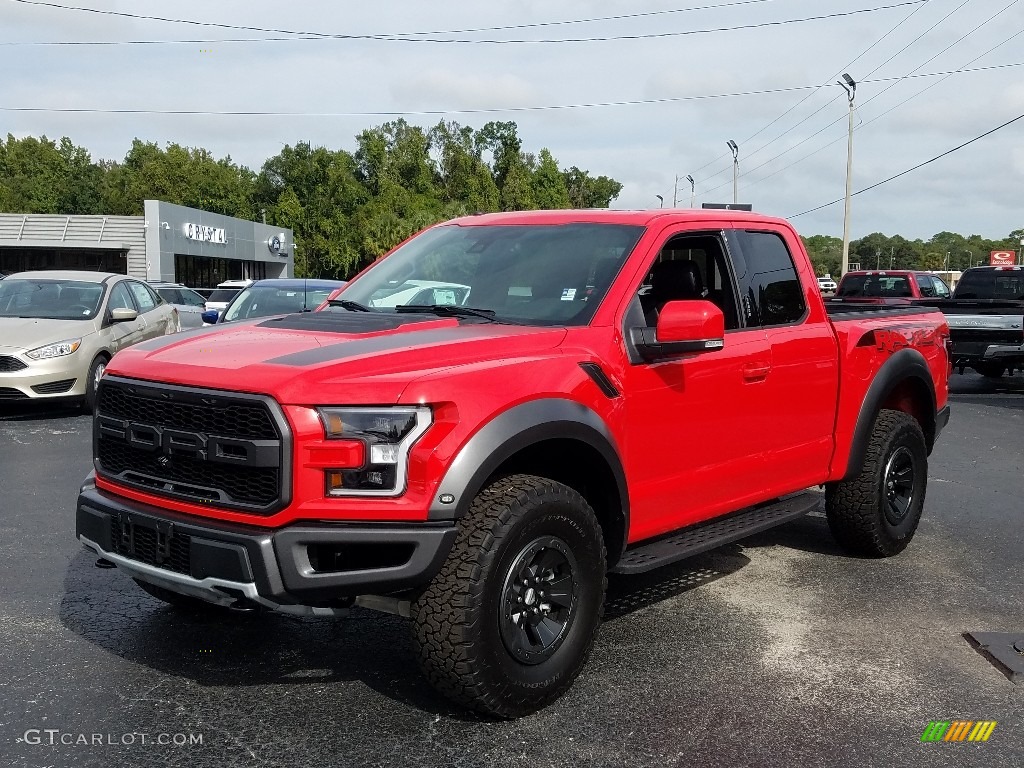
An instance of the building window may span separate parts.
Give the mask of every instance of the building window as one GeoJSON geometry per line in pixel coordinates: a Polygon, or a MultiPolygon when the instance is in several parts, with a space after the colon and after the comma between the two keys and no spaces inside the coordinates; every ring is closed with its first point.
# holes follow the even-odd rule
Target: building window
{"type": "Polygon", "coordinates": [[[257,280],[266,278],[266,263],[252,260],[242,260],[175,254],[175,282],[179,283],[191,288],[212,288],[228,279],[246,279],[257,280]]]}

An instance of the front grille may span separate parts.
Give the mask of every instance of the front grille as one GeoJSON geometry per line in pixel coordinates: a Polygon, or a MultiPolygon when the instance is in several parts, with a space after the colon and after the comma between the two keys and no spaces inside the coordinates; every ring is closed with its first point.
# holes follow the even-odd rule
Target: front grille
{"type": "Polygon", "coordinates": [[[0,356],[0,372],[6,373],[19,371],[27,368],[28,366],[23,362],[17,358],[10,356],[0,356]]]}
{"type": "Polygon", "coordinates": [[[0,387],[0,400],[17,400],[26,399],[29,397],[19,390],[7,387],[0,387]]]}
{"type": "Polygon", "coordinates": [[[272,514],[288,501],[287,427],[271,413],[271,403],[259,396],[250,397],[146,383],[140,385],[110,376],[101,379],[94,428],[94,452],[99,475],[152,494],[259,514],[272,514]]]}
{"type": "Polygon", "coordinates": [[[42,395],[63,393],[69,391],[75,383],[76,379],[61,380],[32,386],[33,391],[42,395]]]}
{"type": "Polygon", "coordinates": [[[180,573],[190,575],[190,535],[181,533],[172,533],[168,542],[166,533],[158,533],[157,529],[125,521],[119,523],[115,517],[114,525],[113,544],[115,553],[135,561],[180,573]]]}

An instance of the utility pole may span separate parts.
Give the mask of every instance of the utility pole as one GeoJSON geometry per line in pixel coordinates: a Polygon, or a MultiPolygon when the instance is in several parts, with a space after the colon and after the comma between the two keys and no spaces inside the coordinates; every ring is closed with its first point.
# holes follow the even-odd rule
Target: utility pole
{"type": "Polygon", "coordinates": [[[856,82],[845,72],[842,81],[837,81],[847,93],[849,110],[848,145],[848,149],[844,214],[843,243],[841,270],[841,276],[846,274],[849,268],[849,254],[850,234],[849,230],[852,175],[853,134],[853,108],[856,90],[856,82]]]}
{"type": "Polygon", "coordinates": [[[733,155],[733,203],[738,204],[738,154],[739,148],[734,140],[730,140],[726,143],[733,155]]]}
{"type": "Polygon", "coordinates": [[[880,258],[881,250],[880,248],[876,248],[876,270],[880,270],[880,258]]]}
{"type": "Polygon", "coordinates": [[[678,190],[679,174],[675,174],[675,179],[673,195],[673,209],[677,208],[677,194],[678,190]]]}
{"type": "MultiPolygon", "coordinates": [[[[687,175],[686,178],[689,182],[691,186],[691,191],[690,208],[693,208],[695,204],[695,183],[694,179],[691,175],[687,175]]],[[[1024,240],[1022,240],[1022,246],[1024,246],[1024,240]]]]}

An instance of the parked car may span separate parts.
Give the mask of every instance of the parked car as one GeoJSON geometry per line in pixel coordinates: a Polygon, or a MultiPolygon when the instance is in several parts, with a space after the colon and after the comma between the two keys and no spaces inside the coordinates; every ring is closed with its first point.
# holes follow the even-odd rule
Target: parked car
{"type": "Polygon", "coordinates": [[[318,308],[332,292],[345,285],[344,281],[294,278],[290,279],[268,279],[254,282],[237,294],[218,316],[213,311],[203,312],[203,321],[208,324],[223,323],[275,315],[312,311],[318,308]]]}
{"type": "Polygon", "coordinates": [[[205,309],[205,298],[197,292],[180,284],[157,282],[150,282],[150,286],[155,290],[158,295],[177,310],[182,328],[194,328],[203,326],[202,314],[205,309]]]}
{"type": "Polygon", "coordinates": [[[141,341],[180,331],[179,313],[161,298],[145,283],[122,275],[92,272],[62,271],[36,271],[11,274],[0,283],[0,401],[60,398],[82,398],[89,409],[94,405],[97,385],[108,363],[116,352],[141,341]]]}
{"type": "Polygon", "coordinates": [[[948,298],[951,292],[948,286],[937,276],[927,272],[907,270],[882,270],[880,271],[851,271],[842,277],[836,290],[835,299],[847,301],[851,300],[872,303],[911,303],[923,300],[938,298],[948,298]]]}
{"type": "Polygon", "coordinates": [[[823,508],[838,544],[861,557],[895,556],[909,544],[921,519],[927,483],[927,457],[949,417],[947,327],[942,314],[928,307],[825,305],[801,239],[787,221],[746,212],[573,210],[483,214],[436,225],[393,250],[347,286],[330,312],[295,314],[264,323],[220,326],[206,334],[119,353],[100,385],[93,467],[77,501],[77,535],[85,546],[135,579],[151,596],[174,605],[276,610],[292,616],[341,614],[354,604],[408,616],[419,664],[436,689],[460,704],[496,717],[517,717],[542,708],[566,692],[587,661],[602,615],[607,574],[646,572],[823,508]],[[379,292],[429,275],[432,282],[472,287],[471,303],[370,307],[379,292]],[[136,445],[134,434],[156,435],[155,441],[136,445]]]}
{"type": "Polygon", "coordinates": [[[246,287],[252,284],[252,280],[244,279],[246,280],[227,280],[219,283],[215,289],[210,293],[209,297],[205,302],[204,311],[213,311],[222,312],[230,301],[246,287]]]}
{"type": "Polygon", "coordinates": [[[950,299],[927,302],[944,312],[950,328],[953,365],[962,373],[969,367],[986,377],[995,378],[1024,369],[1024,267],[1010,265],[973,267],[963,272],[950,299]]]}
{"type": "Polygon", "coordinates": [[[819,288],[823,293],[835,293],[837,289],[837,283],[829,276],[819,276],[817,280],[819,288]]]}

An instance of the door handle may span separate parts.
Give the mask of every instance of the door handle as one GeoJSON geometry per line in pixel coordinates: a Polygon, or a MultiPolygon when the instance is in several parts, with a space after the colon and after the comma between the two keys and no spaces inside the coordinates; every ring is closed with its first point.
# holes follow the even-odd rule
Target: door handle
{"type": "Polygon", "coordinates": [[[771,369],[770,363],[759,362],[757,363],[750,363],[743,366],[742,370],[744,379],[748,381],[755,381],[762,380],[767,377],[771,369]]]}

